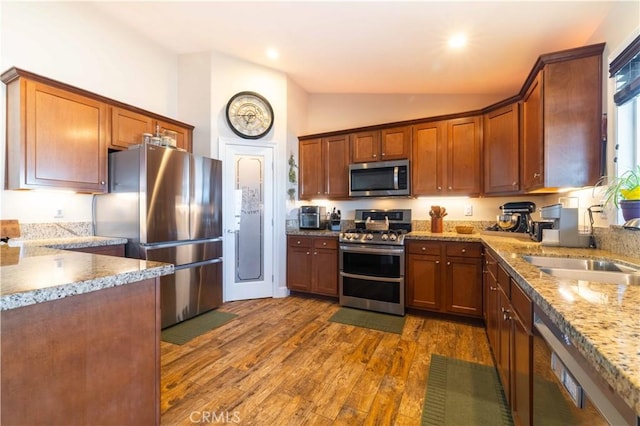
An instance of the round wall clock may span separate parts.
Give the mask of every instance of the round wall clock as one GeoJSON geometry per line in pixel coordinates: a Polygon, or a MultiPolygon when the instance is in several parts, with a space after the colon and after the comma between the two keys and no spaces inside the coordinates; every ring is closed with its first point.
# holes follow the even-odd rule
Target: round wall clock
{"type": "Polygon", "coordinates": [[[249,91],[244,91],[236,94],[228,101],[226,109],[226,118],[233,132],[242,138],[251,139],[259,139],[268,133],[273,125],[274,117],[273,110],[270,104],[264,97],[257,93],[249,91]]]}

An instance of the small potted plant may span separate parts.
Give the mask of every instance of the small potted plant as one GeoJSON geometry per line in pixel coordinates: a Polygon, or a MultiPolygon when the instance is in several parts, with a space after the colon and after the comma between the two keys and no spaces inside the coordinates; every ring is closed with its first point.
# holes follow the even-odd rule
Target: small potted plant
{"type": "Polygon", "coordinates": [[[616,208],[620,207],[622,211],[623,217],[626,221],[640,217],[640,164],[633,169],[628,170],[618,177],[612,179],[605,193],[605,204],[613,203],[616,208]]]}

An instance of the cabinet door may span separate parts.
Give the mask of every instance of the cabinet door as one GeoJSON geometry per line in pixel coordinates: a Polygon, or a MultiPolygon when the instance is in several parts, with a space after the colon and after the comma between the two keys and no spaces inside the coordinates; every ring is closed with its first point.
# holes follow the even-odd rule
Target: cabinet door
{"type": "Polygon", "coordinates": [[[466,117],[447,121],[447,143],[446,194],[479,195],[481,190],[481,140],[480,136],[481,132],[480,120],[479,117],[466,117]]]}
{"type": "Polygon", "coordinates": [[[500,316],[500,305],[499,292],[496,279],[494,275],[488,272],[485,276],[485,299],[484,301],[486,313],[486,317],[485,319],[488,339],[495,358],[498,359],[500,344],[500,329],[499,329],[501,317],[500,316]]]}
{"type": "Polygon", "coordinates": [[[511,393],[511,406],[514,418],[516,424],[525,425],[530,425],[532,405],[531,406],[532,370],[532,353],[533,349],[532,344],[532,337],[523,323],[517,315],[512,310],[513,334],[513,340],[511,350],[511,378],[512,382],[511,393]]]}
{"type": "Polygon", "coordinates": [[[412,307],[439,311],[442,307],[441,283],[442,275],[442,269],[439,255],[409,255],[407,263],[406,305],[412,307]]]}
{"type": "Polygon", "coordinates": [[[388,160],[405,159],[409,158],[411,150],[411,127],[406,126],[404,127],[385,129],[381,130],[381,142],[380,155],[382,160],[388,160]]]}
{"type": "Polygon", "coordinates": [[[519,166],[520,151],[519,146],[519,105],[515,103],[503,108],[487,113],[484,117],[483,139],[484,161],[484,193],[488,195],[517,193],[520,189],[519,166]]]}
{"type": "Polygon", "coordinates": [[[442,192],[442,178],[445,166],[443,149],[446,135],[446,125],[442,122],[431,122],[418,125],[412,126],[412,161],[411,165],[412,183],[412,193],[414,196],[423,195],[440,195],[442,192]]]}
{"type": "Polygon", "coordinates": [[[287,287],[292,290],[304,291],[306,292],[311,291],[312,285],[312,276],[313,272],[312,267],[312,247],[297,247],[289,244],[287,254],[287,287]]]}
{"type": "Polygon", "coordinates": [[[506,400],[511,402],[511,380],[510,357],[512,329],[512,323],[510,313],[510,306],[508,297],[500,290],[498,290],[499,311],[497,312],[499,321],[499,339],[498,350],[494,352],[500,377],[505,393],[506,400]]]}
{"type": "Polygon", "coordinates": [[[542,187],[544,181],[543,170],[543,87],[542,82],[544,70],[541,70],[526,92],[522,102],[522,146],[523,150],[522,165],[522,181],[524,189],[528,191],[542,187]]]}
{"type": "Polygon", "coordinates": [[[380,149],[380,131],[367,131],[363,132],[355,133],[350,136],[351,152],[352,153],[351,158],[353,163],[379,161],[380,159],[379,153],[380,149]]]}
{"type": "Polygon", "coordinates": [[[323,184],[324,180],[322,158],[322,142],[320,138],[315,139],[300,141],[299,146],[299,199],[309,199],[323,195],[323,184]]]}
{"type": "Polygon", "coordinates": [[[115,107],[111,107],[111,133],[110,148],[117,149],[126,149],[130,146],[142,143],[142,137],[143,133],[154,133],[154,121],[148,116],[124,109],[115,107]]]}
{"type": "Polygon", "coordinates": [[[314,249],[313,254],[314,269],[313,286],[312,291],[315,293],[333,296],[338,296],[338,251],[331,249],[314,249]]]}
{"type": "Polygon", "coordinates": [[[326,193],[330,198],[347,198],[349,194],[349,182],[348,178],[349,156],[349,135],[339,135],[323,139],[324,152],[322,157],[324,162],[326,193]]]}
{"type": "Polygon", "coordinates": [[[177,147],[184,149],[189,152],[192,152],[192,130],[187,128],[182,127],[174,124],[158,120],[156,120],[155,123],[159,130],[160,134],[162,134],[164,130],[169,130],[177,133],[177,147]]]}
{"type": "MultiPolygon", "coordinates": [[[[26,80],[24,129],[25,149],[24,163],[15,164],[14,157],[10,156],[9,168],[21,167],[19,184],[15,186],[11,180],[12,171],[10,171],[10,189],[48,187],[64,188],[77,191],[96,192],[106,192],[107,138],[107,106],[99,101],[49,86],[44,84],[26,80]]],[[[10,151],[14,148],[14,141],[9,139],[10,151]]]]}
{"type": "Polygon", "coordinates": [[[447,312],[464,314],[478,317],[482,317],[482,260],[479,258],[467,257],[447,257],[446,270],[446,283],[444,288],[445,296],[445,309],[447,312]]]}

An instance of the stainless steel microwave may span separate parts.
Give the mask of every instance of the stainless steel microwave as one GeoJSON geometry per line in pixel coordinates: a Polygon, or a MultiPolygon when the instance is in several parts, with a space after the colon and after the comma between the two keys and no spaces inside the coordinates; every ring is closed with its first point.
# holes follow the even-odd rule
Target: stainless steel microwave
{"type": "Polygon", "coordinates": [[[391,161],[351,164],[349,167],[349,195],[353,197],[388,196],[410,196],[410,173],[409,160],[398,160],[396,161],[391,161]]]}

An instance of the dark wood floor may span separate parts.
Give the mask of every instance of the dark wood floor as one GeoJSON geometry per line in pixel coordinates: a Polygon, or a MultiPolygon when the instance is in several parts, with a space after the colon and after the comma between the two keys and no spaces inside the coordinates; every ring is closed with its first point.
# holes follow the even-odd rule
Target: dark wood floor
{"type": "Polygon", "coordinates": [[[394,334],[329,322],[328,318],[340,307],[334,302],[295,296],[281,299],[264,299],[226,303],[219,310],[239,314],[238,318],[181,346],[161,342],[161,405],[163,425],[191,425],[195,423],[232,423],[266,425],[333,424],[419,425],[431,354],[438,354],[485,364],[493,364],[483,326],[461,321],[450,321],[423,315],[408,314],[402,335],[394,334]]]}

